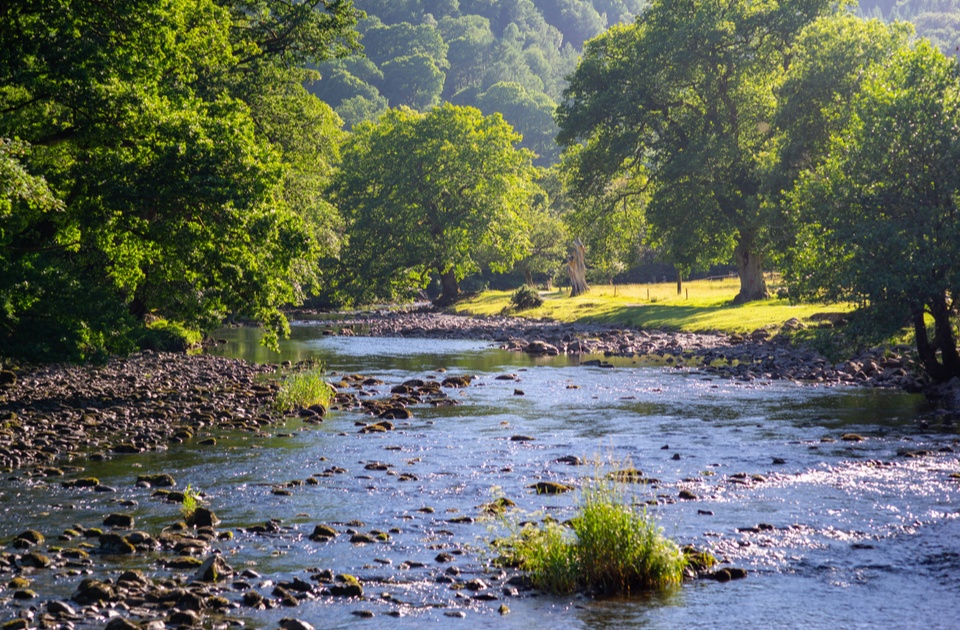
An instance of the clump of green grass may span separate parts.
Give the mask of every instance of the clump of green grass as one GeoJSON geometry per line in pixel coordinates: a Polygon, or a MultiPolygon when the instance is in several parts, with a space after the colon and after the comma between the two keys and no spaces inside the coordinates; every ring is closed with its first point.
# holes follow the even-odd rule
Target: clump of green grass
{"type": "Polygon", "coordinates": [[[188,484],[183,493],[183,497],[180,509],[182,515],[187,522],[191,521],[199,505],[199,493],[193,490],[191,485],[188,484]]]}
{"type": "Polygon", "coordinates": [[[322,367],[292,374],[286,377],[281,384],[274,403],[275,408],[279,411],[286,412],[318,405],[328,407],[336,391],[323,379],[324,373],[322,367]]]}
{"type": "Polygon", "coordinates": [[[500,561],[525,570],[536,588],[555,594],[569,594],[579,590],[604,595],[623,595],[633,592],[663,589],[682,582],[687,559],[678,545],[666,537],[656,520],[643,509],[637,509],[629,503],[622,485],[599,476],[582,490],[577,514],[566,526],[551,522],[539,525],[528,524],[504,540],[497,541],[496,546],[507,551],[500,561]]]}

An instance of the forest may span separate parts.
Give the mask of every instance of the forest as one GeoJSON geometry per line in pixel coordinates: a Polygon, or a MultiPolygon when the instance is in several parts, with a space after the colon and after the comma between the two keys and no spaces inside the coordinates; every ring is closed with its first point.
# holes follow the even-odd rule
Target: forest
{"type": "Polygon", "coordinates": [[[653,0],[119,0],[111,4],[34,0],[0,7],[0,356],[40,360],[85,360],[168,344],[231,321],[255,321],[277,336],[287,332],[284,308],[303,303],[344,306],[411,300],[428,289],[439,304],[450,304],[477,275],[513,272],[530,284],[564,280],[569,243],[581,239],[591,280],[608,281],[643,260],[670,264],[681,278],[718,264],[735,266],[741,283],[739,302],[768,298],[763,271],[782,272],[790,299],[857,302],[874,338],[910,329],[926,372],[937,382],[960,375],[955,297],[959,294],[960,83],[956,60],[959,21],[953,2],[868,3],[841,9],[824,0],[653,0]]]}

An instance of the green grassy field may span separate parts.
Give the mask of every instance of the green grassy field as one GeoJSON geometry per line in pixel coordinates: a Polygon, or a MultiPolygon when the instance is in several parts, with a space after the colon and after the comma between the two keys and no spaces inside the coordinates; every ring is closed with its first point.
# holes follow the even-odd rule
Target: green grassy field
{"type": "MultiPolygon", "coordinates": [[[[650,329],[679,330],[690,332],[747,332],[766,327],[778,327],[794,317],[811,326],[811,316],[822,312],[848,312],[852,307],[848,305],[803,304],[793,305],[787,300],[776,298],[734,306],[732,301],[739,289],[739,282],[735,277],[721,280],[702,280],[685,283],[683,293],[677,296],[676,283],[632,285],[593,285],[588,293],[570,299],[568,289],[539,293],[544,300],[543,306],[513,314],[529,318],[550,318],[565,322],[589,322],[627,325],[650,329]]],[[[489,315],[507,312],[513,291],[489,291],[456,304],[455,311],[465,314],[489,315]]],[[[770,279],[767,286],[774,286],[775,279],[770,279]]]]}

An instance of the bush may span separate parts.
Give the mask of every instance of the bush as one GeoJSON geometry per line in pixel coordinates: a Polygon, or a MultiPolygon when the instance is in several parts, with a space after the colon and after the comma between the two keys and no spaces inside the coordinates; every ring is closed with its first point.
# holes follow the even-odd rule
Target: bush
{"type": "Polygon", "coordinates": [[[577,515],[570,522],[569,528],[551,522],[541,526],[529,524],[505,540],[496,541],[495,545],[506,551],[500,562],[521,568],[528,573],[535,587],[554,594],[567,594],[580,590],[606,595],[622,595],[637,591],[661,589],[681,583],[687,559],[677,544],[663,535],[662,527],[644,510],[638,510],[626,503],[622,485],[598,478],[583,491],[577,515]]]}
{"type": "Polygon", "coordinates": [[[202,335],[198,332],[187,328],[180,323],[160,319],[148,323],[138,344],[140,349],[170,352],[184,352],[191,348],[195,347],[202,341],[202,335]]]}
{"type": "Polygon", "coordinates": [[[306,408],[315,405],[320,405],[327,408],[334,394],[333,388],[323,380],[324,368],[318,368],[289,375],[282,382],[274,403],[275,408],[280,411],[285,412],[306,408]]]}
{"type": "Polygon", "coordinates": [[[536,308],[543,305],[543,300],[535,289],[527,285],[523,285],[515,292],[511,298],[511,305],[518,311],[536,308]]]}

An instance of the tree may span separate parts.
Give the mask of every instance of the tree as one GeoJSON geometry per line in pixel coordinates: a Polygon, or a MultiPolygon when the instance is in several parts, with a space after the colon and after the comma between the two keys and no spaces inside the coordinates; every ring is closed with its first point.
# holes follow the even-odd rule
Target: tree
{"type": "Polygon", "coordinates": [[[521,146],[530,149],[537,154],[537,165],[547,165],[556,163],[559,157],[559,148],[554,139],[557,129],[552,113],[557,105],[543,93],[531,93],[518,83],[508,83],[502,82],[493,85],[477,97],[476,106],[487,114],[498,112],[522,135],[521,146]]]}
{"type": "Polygon", "coordinates": [[[287,326],[279,307],[302,296],[301,278],[317,255],[316,233],[305,222],[325,211],[307,162],[329,159],[333,150],[325,137],[337,120],[303,91],[301,65],[350,50],[354,40],[349,29],[357,17],[349,2],[125,0],[109,3],[39,0],[0,6],[0,137],[19,139],[32,146],[16,160],[38,191],[48,190],[57,203],[40,205],[26,195],[5,193],[9,205],[0,222],[0,353],[64,360],[130,350],[148,317],[171,318],[196,328],[210,329],[231,313],[252,318],[277,334],[287,326]]]}
{"type": "Polygon", "coordinates": [[[380,91],[394,107],[403,105],[420,110],[424,110],[438,103],[443,87],[445,75],[432,58],[423,53],[395,58],[383,64],[384,79],[380,91]]]}
{"type": "Polygon", "coordinates": [[[954,331],[960,288],[960,85],[957,63],[922,41],[911,48],[906,47],[870,68],[861,90],[852,103],[848,124],[831,138],[829,157],[814,169],[803,174],[790,197],[793,210],[804,219],[805,228],[792,255],[787,277],[792,296],[857,301],[871,318],[880,336],[912,323],[920,359],[928,375],[939,383],[960,375],[960,356],[954,331]],[[926,315],[933,319],[933,337],[928,333],[926,315]]]}
{"type": "Polygon", "coordinates": [[[705,266],[735,258],[741,285],[736,301],[741,302],[768,296],[762,273],[767,220],[761,202],[761,153],[772,132],[770,123],[776,107],[774,91],[790,61],[787,52],[799,29],[830,9],[831,3],[821,0],[785,0],[763,3],[752,0],[655,0],[633,25],[614,27],[588,43],[557,113],[561,146],[584,145],[573,157],[576,188],[580,195],[606,196],[606,188],[622,178],[647,178],[650,198],[645,211],[652,236],[663,244],[673,259],[685,266],[705,266]]]}
{"type": "MultiPolygon", "coordinates": [[[[801,171],[811,169],[828,156],[831,136],[848,125],[852,111],[849,105],[868,75],[867,71],[872,65],[886,60],[906,45],[913,33],[908,23],[885,24],[877,20],[866,20],[848,13],[840,13],[815,20],[800,33],[791,51],[791,63],[783,81],[776,93],[778,104],[772,122],[775,134],[769,156],[771,160],[764,184],[769,202],[779,207],[782,193],[791,189],[801,171]]],[[[785,234],[789,239],[799,226],[791,225],[788,216],[785,234]]]]}
{"type": "Polygon", "coordinates": [[[558,175],[558,168],[539,169],[537,183],[540,189],[533,197],[533,202],[523,209],[524,221],[528,227],[529,249],[526,255],[516,263],[516,268],[523,272],[526,285],[535,286],[534,274],[540,275],[545,274],[552,280],[563,263],[566,253],[566,245],[569,240],[567,228],[562,219],[563,207],[562,193],[558,175]]]}
{"type": "Polygon", "coordinates": [[[425,287],[434,273],[442,282],[441,304],[455,300],[459,292],[459,281],[469,272],[477,271],[476,253],[493,249],[500,254],[494,270],[505,270],[524,253],[527,245],[520,213],[533,191],[531,153],[514,147],[520,138],[498,114],[484,117],[478,109],[445,104],[422,114],[405,108],[391,109],[377,123],[361,123],[344,146],[342,163],[332,183],[333,198],[347,220],[348,245],[342,255],[344,266],[343,292],[357,303],[408,296],[414,290],[425,287]]]}

